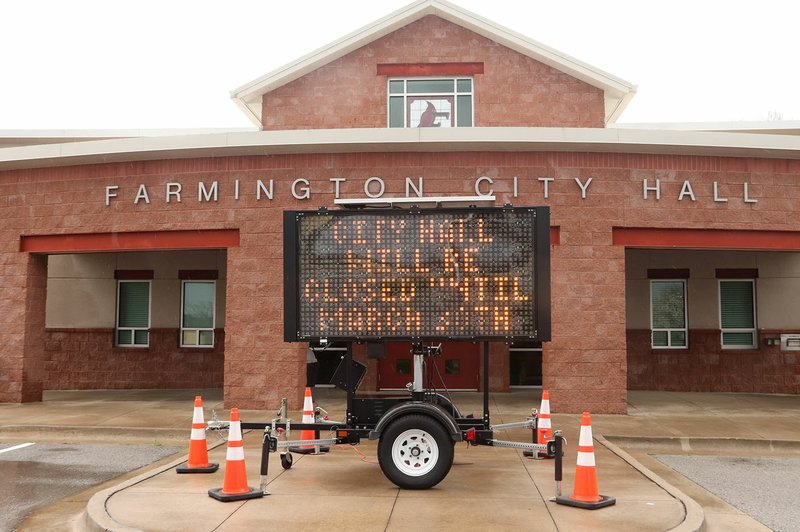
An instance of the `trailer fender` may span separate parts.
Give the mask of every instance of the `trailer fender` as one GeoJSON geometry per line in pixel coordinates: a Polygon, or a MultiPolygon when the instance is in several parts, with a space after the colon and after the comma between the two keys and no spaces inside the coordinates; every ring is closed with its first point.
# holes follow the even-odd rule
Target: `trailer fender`
{"type": "Polygon", "coordinates": [[[441,407],[437,405],[425,402],[407,402],[398,405],[389,410],[381,417],[373,430],[369,432],[369,440],[379,439],[384,429],[394,420],[402,416],[410,414],[418,414],[431,416],[441,424],[450,435],[454,442],[462,441],[462,434],[454,418],[445,410],[441,407]]]}

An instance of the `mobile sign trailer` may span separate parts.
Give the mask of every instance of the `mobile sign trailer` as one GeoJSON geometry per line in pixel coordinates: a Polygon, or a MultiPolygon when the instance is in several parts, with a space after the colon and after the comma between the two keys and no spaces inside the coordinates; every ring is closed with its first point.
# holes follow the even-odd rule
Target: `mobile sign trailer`
{"type": "MultiPolygon", "coordinates": [[[[455,442],[526,449],[560,458],[560,438],[545,445],[495,440],[493,431],[518,427],[535,428],[535,415],[520,423],[491,425],[489,409],[489,341],[546,341],[550,339],[550,228],[548,207],[504,207],[497,208],[383,209],[292,211],[284,212],[284,341],[312,343],[345,342],[348,346],[338,373],[347,394],[347,416],[343,422],[289,423],[282,417],[270,423],[242,423],[242,428],[265,429],[262,478],[265,483],[269,454],[289,445],[356,444],[363,438],[378,440],[378,461],[385,476],[401,488],[424,489],[438,484],[452,468],[455,442]],[[465,417],[449,397],[436,391],[429,358],[440,355],[440,341],[465,340],[483,343],[483,418],[465,417]],[[408,393],[392,395],[356,393],[365,368],[352,356],[352,343],[382,343],[392,341],[411,341],[414,379],[407,385],[408,393]],[[275,430],[286,428],[330,431],[332,438],[278,443],[275,430]]],[[[291,467],[291,454],[281,454],[283,468],[291,467]]]]}

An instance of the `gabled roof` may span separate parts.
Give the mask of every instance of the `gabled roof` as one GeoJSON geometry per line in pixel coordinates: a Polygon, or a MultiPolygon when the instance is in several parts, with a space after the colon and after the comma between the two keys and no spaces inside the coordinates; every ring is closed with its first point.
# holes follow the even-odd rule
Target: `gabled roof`
{"type": "Polygon", "coordinates": [[[540,43],[444,0],[419,0],[398,10],[331,43],[232,91],[231,98],[255,124],[261,128],[262,98],[264,94],[284,85],[428,15],[433,15],[470,30],[484,37],[572,76],[604,91],[606,123],[614,122],[621,113],[636,92],[637,86],[540,43]]]}

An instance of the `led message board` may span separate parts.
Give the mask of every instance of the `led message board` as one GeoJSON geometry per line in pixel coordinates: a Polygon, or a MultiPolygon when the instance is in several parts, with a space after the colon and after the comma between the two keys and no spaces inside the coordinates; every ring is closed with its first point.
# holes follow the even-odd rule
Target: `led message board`
{"type": "Polygon", "coordinates": [[[285,211],[284,216],[284,261],[285,341],[311,341],[324,338],[346,340],[417,340],[460,339],[550,340],[549,211],[547,207],[402,210],[285,211]]]}

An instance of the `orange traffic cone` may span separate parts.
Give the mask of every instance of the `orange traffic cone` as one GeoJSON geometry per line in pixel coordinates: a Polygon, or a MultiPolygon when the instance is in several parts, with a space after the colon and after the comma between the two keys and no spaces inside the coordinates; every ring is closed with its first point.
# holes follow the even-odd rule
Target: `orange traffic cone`
{"type": "Polygon", "coordinates": [[[224,479],[222,488],[210,489],[207,493],[213,498],[225,502],[263,497],[264,493],[262,490],[249,487],[247,483],[243,444],[239,412],[237,408],[232,408],[231,411],[224,479]]]}
{"type": "Polygon", "coordinates": [[[538,439],[538,444],[543,444],[553,439],[552,434],[552,429],[550,412],[549,391],[547,390],[543,390],[542,395],[541,407],[540,407],[537,427],[538,439]]]}
{"type": "Polygon", "coordinates": [[[587,412],[583,412],[580,431],[574,489],[572,497],[560,496],[555,498],[557,503],[586,509],[596,509],[613,505],[617,500],[613,497],[598,494],[598,489],[590,414],[587,412]]]}
{"type": "MultiPolygon", "coordinates": [[[[305,390],[303,414],[302,423],[314,423],[315,419],[313,401],[310,388],[306,386],[305,390]]],[[[297,447],[290,447],[289,451],[294,453],[305,454],[320,454],[328,452],[330,448],[326,446],[322,446],[310,444],[297,447]]],[[[301,440],[305,441],[310,440],[318,439],[319,432],[314,430],[301,430],[301,440]]]]}
{"type": "MultiPolygon", "coordinates": [[[[553,440],[550,411],[549,396],[549,391],[543,390],[542,394],[541,407],[539,411],[532,411],[532,417],[537,417],[536,431],[532,436],[532,443],[537,444],[544,445],[553,440]]],[[[555,455],[551,455],[546,452],[540,451],[537,452],[525,450],[522,454],[527,457],[546,458],[555,458],[555,455]]]]}
{"type": "Polygon", "coordinates": [[[201,396],[196,396],[195,400],[190,441],[189,454],[187,464],[176,469],[176,473],[212,473],[218,470],[220,464],[214,463],[209,463],[206,443],[205,428],[205,424],[203,414],[203,405],[201,396]]]}
{"type": "MultiPolygon", "coordinates": [[[[546,445],[548,441],[552,441],[553,437],[551,421],[550,403],[548,390],[543,390],[541,404],[538,418],[537,431],[538,444],[542,445],[546,445]]],[[[545,452],[539,452],[539,458],[554,458],[554,456],[550,456],[545,452]]]]}

